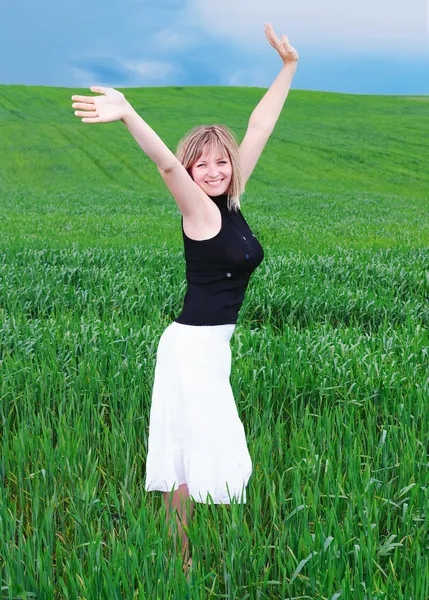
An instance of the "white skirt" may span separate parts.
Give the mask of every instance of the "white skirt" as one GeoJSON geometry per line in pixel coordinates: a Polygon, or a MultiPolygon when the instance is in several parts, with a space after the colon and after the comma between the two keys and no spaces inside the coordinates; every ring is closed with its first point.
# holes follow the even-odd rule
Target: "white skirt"
{"type": "Polygon", "coordinates": [[[247,446],[243,425],[238,414],[230,382],[231,360],[230,340],[235,328],[234,324],[203,326],[184,325],[174,321],[163,332],[158,345],[150,417],[145,490],[169,492],[183,483],[187,484],[191,500],[202,503],[229,504],[233,501],[246,503],[246,486],[252,472],[252,462],[247,446]]]}

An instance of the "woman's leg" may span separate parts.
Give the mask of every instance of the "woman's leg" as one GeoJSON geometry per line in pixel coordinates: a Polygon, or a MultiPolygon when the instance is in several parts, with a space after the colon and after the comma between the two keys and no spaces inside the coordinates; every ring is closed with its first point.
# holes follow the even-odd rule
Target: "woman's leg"
{"type": "MultiPolygon", "coordinates": [[[[187,572],[188,561],[191,563],[189,548],[189,540],[184,527],[188,527],[193,515],[194,509],[194,502],[189,499],[189,492],[186,482],[178,487],[174,492],[164,492],[163,495],[166,508],[166,522],[169,526],[168,531],[170,538],[172,530],[170,503],[173,514],[176,514],[176,521],[178,537],[181,544],[181,552],[183,561],[184,571],[187,572]]],[[[173,543],[176,545],[176,538],[173,543]]]]}

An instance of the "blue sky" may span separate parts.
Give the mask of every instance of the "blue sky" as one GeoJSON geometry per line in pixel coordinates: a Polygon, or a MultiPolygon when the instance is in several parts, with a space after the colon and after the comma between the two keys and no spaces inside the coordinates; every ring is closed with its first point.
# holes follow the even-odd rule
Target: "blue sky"
{"type": "Polygon", "coordinates": [[[281,68],[281,59],[265,38],[264,22],[270,22],[279,38],[284,33],[301,56],[291,88],[299,89],[366,94],[429,94],[429,4],[424,0],[360,0],[356,3],[344,0],[211,0],[76,0],[66,3],[56,0],[14,0],[2,7],[0,83],[88,88],[92,85],[115,87],[178,86],[252,86],[268,88],[281,68]]]}

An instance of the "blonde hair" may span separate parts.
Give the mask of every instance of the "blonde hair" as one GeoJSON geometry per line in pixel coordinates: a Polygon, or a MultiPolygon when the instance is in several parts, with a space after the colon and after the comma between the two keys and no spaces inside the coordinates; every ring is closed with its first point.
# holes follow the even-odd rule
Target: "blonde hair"
{"type": "Polygon", "coordinates": [[[194,128],[185,135],[179,142],[176,153],[176,157],[185,168],[192,178],[191,169],[196,162],[201,158],[203,151],[207,148],[209,152],[214,148],[227,153],[232,166],[232,174],[230,184],[227,191],[227,206],[230,212],[233,208],[236,212],[240,207],[240,196],[245,190],[245,184],[240,163],[237,142],[233,133],[225,125],[202,125],[194,128]]]}

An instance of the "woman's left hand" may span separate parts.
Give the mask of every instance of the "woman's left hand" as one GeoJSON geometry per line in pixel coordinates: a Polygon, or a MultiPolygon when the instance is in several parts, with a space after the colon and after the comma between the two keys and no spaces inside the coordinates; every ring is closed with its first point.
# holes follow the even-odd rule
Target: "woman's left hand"
{"type": "Polygon", "coordinates": [[[294,63],[298,62],[299,56],[296,50],[289,44],[288,39],[286,35],[282,35],[281,40],[277,38],[272,27],[269,23],[265,23],[265,33],[269,42],[277,51],[285,64],[294,63]]]}

